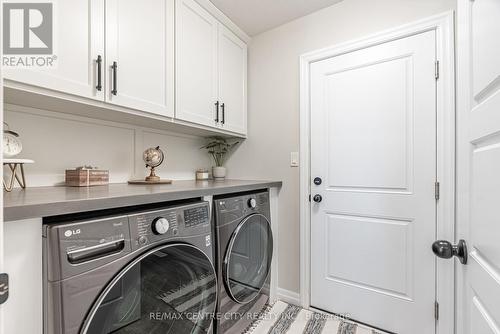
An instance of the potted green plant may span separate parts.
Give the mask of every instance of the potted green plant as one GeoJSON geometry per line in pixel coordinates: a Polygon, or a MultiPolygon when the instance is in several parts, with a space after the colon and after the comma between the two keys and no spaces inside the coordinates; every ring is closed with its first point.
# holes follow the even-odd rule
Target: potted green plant
{"type": "Polygon", "coordinates": [[[200,148],[202,149],[206,149],[209,154],[213,159],[215,164],[212,168],[212,175],[214,179],[219,180],[224,179],[226,175],[226,168],[223,166],[227,155],[239,142],[235,141],[229,143],[226,138],[217,136],[207,138],[207,144],[200,148]]]}

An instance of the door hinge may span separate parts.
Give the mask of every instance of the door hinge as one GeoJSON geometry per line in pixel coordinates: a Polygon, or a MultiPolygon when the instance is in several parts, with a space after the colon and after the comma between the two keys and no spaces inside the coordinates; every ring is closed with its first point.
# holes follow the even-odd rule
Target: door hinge
{"type": "Polygon", "coordinates": [[[440,183],[436,181],[435,184],[435,199],[438,200],[440,199],[440,183]]]}
{"type": "Polygon", "coordinates": [[[439,304],[436,300],[435,302],[434,311],[435,320],[439,320],[439,304]]]}
{"type": "Polygon", "coordinates": [[[9,294],[9,278],[8,274],[4,273],[1,273],[0,276],[0,304],[2,304],[6,302],[8,298],[9,294]]]}
{"type": "Polygon", "coordinates": [[[440,65],[439,61],[436,61],[435,64],[435,79],[438,80],[440,75],[440,68],[439,64],[440,65]]]}

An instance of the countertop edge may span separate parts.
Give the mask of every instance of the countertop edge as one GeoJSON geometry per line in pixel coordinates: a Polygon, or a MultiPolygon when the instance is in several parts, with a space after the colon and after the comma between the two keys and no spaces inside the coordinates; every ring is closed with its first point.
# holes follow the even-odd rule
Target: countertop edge
{"type": "Polygon", "coordinates": [[[205,188],[207,189],[190,189],[174,191],[168,191],[151,194],[130,195],[102,198],[75,200],[60,202],[21,205],[4,207],[4,221],[9,222],[27,219],[38,218],[89,211],[101,210],[136,205],[186,199],[196,197],[211,196],[241,192],[269,188],[278,188],[282,187],[282,181],[256,181],[256,183],[252,183],[241,185],[233,185],[205,188]]]}

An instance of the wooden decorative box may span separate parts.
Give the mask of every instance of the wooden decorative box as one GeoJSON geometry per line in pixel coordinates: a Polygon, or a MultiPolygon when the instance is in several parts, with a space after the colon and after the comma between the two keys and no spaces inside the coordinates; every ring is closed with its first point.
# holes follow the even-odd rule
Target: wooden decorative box
{"type": "Polygon", "coordinates": [[[66,170],[65,176],[65,180],[66,186],[83,187],[102,185],[106,185],[109,184],[109,170],[104,170],[92,169],[76,168],[78,169],[66,170]]]}

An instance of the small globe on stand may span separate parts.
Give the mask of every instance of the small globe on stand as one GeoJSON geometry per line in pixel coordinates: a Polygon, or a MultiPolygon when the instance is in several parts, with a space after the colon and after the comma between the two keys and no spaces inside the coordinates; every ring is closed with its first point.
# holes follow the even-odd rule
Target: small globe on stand
{"type": "Polygon", "coordinates": [[[163,163],[164,159],[164,154],[162,150],[158,146],[154,148],[149,148],[143,152],[143,159],[145,163],[147,168],[150,168],[150,175],[145,178],[145,181],[150,182],[160,182],[160,177],[155,174],[155,168],[159,166],[163,163]]]}
{"type": "Polygon", "coordinates": [[[156,168],[162,164],[164,160],[164,153],[158,146],[156,147],[149,148],[143,152],[143,160],[146,166],[146,167],[150,169],[150,174],[145,178],[137,180],[129,180],[128,183],[138,185],[148,185],[167,184],[171,184],[173,180],[163,179],[156,175],[156,168]]]}

